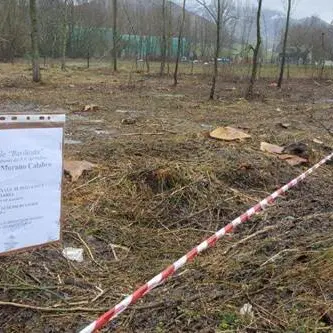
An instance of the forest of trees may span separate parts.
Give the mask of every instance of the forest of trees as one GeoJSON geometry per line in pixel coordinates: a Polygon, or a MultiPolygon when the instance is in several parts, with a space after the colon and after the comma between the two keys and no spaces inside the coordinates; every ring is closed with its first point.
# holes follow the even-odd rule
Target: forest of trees
{"type": "Polygon", "coordinates": [[[267,23],[267,15],[262,15],[262,0],[256,6],[245,0],[194,0],[201,10],[195,12],[189,11],[184,0],[178,4],[168,0],[7,0],[0,0],[0,61],[10,62],[17,58],[32,59],[34,71],[34,82],[39,80],[39,58],[60,58],[61,69],[66,69],[66,58],[87,58],[89,63],[90,57],[113,58],[113,69],[117,72],[117,59],[124,58],[145,61],[149,71],[149,61],[160,60],[160,74],[164,75],[167,62],[176,61],[177,65],[174,74],[174,84],[177,84],[178,62],[182,59],[205,62],[213,64],[212,88],[210,98],[214,97],[215,84],[218,73],[218,62],[252,64],[251,85],[247,95],[251,95],[252,87],[257,76],[257,67],[266,62],[280,64],[280,77],[278,86],[281,87],[285,64],[314,64],[322,67],[322,73],[326,63],[333,60],[333,26],[315,17],[293,22],[290,17],[293,0],[288,0],[288,8],[280,20],[267,23]],[[274,29],[274,37],[268,33],[274,29]]]}
{"type": "MultiPolygon", "coordinates": [[[[65,55],[72,58],[92,56],[111,56],[113,51],[114,8],[113,3],[117,3],[117,53],[118,57],[141,58],[148,56],[153,60],[162,56],[165,48],[165,57],[176,59],[178,37],[181,26],[182,6],[166,0],[116,0],[36,0],[39,38],[39,52],[41,57],[61,58],[65,55]]],[[[196,0],[202,7],[202,16],[187,11],[182,30],[181,56],[208,61],[215,56],[216,31],[214,18],[217,12],[217,3],[221,4],[220,43],[219,56],[242,59],[251,57],[256,35],[256,7],[245,1],[223,0],[196,0]]],[[[30,36],[29,0],[0,0],[0,61],[11,61],[16,57],[29,57],[31,53],[30,36]]],[[[333,58],[333,27],[313,18],[291,25],[287,50],[294,59],[296,57],[304,62],[333,58]],[[324,42],[321,38],[323,32],[324,42]]],[[[279,53],[282,44],[283,34],[281,27],[277,27],[275,45],[271,46],[271,36],[265,36],[266,22],[262,21],[262,32],[261,57],[267,61],[274,59],[272,53],[279,53]]]]}
{"type": "MultiPolygon", "coordinates": [[[[39,40],[39,48],[41,57],[62,57],[65,49],[66,56],[71,57],[102,56],[111,55],[113,47],[113,0],[80,1],[68,0],[37,0],[39,40]]],[[[162,10],[162,1],[147,2],[118,0],[117,20],[118,36],[117,50],[119,56],[130,57],[136,56],[140,58],[149,53],[153,57],[161,54],[161,42],[164,21],[166,40],[168,41],[167,52],[173,47],[173,55],[175,55],[175,47],[179,29],[179,17],[181,13],[181,7],[165,0],[165,11],[162,10]]],[[[16,57],[30,56],[30,37],[29,1],[23,0],[0,0],[0,7],[1,22],[0,27],[0,61],[11,61],[16,57]]],[[[183,31],[183,35],[187,42],[184,46],[183,54],[200,50],[200,56],[210,56],[212,45],[214,38],[214,24],[208,20],[195,15],[188,15],[183,31]]]]}

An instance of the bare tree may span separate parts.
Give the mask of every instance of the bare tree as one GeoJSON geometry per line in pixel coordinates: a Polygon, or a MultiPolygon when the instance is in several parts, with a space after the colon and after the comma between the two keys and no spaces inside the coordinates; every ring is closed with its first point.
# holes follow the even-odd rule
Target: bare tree
{"type": "Polygon", "coordinates": [[[214,59],[214,67],[213,71],[211,88],[210,93],[210,99],[214,99],[218,74],[218,61],[221,49],[222,49],[222,43],[226,41],[228,37],[228,29],[229,29],[228,25],[231,19],[234,19],[235,17],[232,12],[233,6],[233,0],[214,0],[209,4],[204,0],[196,0],[196,2],[204,7],[210,18],[214,21],[216,30],[215,36],[214,59]]]}
{"type": "Polygon", "coordinates": [[[314,63],[318,63],[322,64],[324,58],[328,58],[325,60],[333,60],[333,29],[329,26],[323,23],[318,19],[312,18],[295,25],[291,25],[289,29],[288,40],[288,45],[289,57],[291,57],[293,61],[301,60],[303,64],[314,63]]]}
{"type": "Polygon", "coordinates": [[[113,68],[116,73],[117,69],[117,62],[118,45],[117,26],[117,4],[117,0],[113,0],[113,53],[113,68]]]}
{"type": "MultiPolygon", "coordinates": [[[[205,9],[203,17],[186,11],[186,22],[181,25],[182,11],[168,0],[77,0],[36,0],[38,27],[38,42],[40,57],[59,58],[59,67],[65,68],[67,57],[78,58],[86,58],[88,66],[92,57],[102,58],[110,54],[115,60],[117,56],[119,68],[119,57],[123,54],[127,57],[135,57],[146,61],[149,69],[149,61],[156,60],[160,57],[162,73],[166,73],[168,60],[177,57],[177,40],[175,46],[172,37],[176,34],[178,38],[181,31],[180,47],[180,58],[182,51],[191,59],[195,60],[199,57],[208,61],[215,56],[216,34],[217,0],[206,0],[215,19],[209,18],[205,9]],[[171,7],[174,15],[169,13],[171,7]],[[112,9],[116,3],[117,9],[112,9]],[[116,34],[111,36],[114,29],[116,34]],[[121,8],[126,7],[126,11],[121,8]]],[[[0,0],[0,59],[4,61],[11,61],[16,57],[24,57],[31,49],[30,43],[29,0],[0,0]]],[[[237,0],[220,0],[221,7],[220,50],[223,45],[230,47],[222,41],[226,35],[229,43],[229,31],[224,30],[223,19],[223,5],[237,0]]],[[[174,69],[170,64],[170,69],[174,75],[174,69]]],[[[179,57],[178,70],[180,70],[180,59],[179,57]]],[[[112,69],[114,64],[111,59],[112,69]]]]}
{"type": "Polygon", "coordinates": [[[253,57],[252,72],[250,80],[250,83],[246,94],[246,98],[251,98],[253,95],[253,90],[257,75],[258,64],[260,47],[261,45],[261,27],[260,22],[261,18],[262,0],[258,0],[257,17],[256,15],[257,36],[256,45],[253,51],[253,57]]]}
{"type": "Polygon", "coordinates": [[[166,51],[167,57],[167,75],[171,74],[170,73],[170,61],[172,57],[173,46],[172,43],[172,23],[173,25],[172,18],[172,12],[171,8],[172,6],[172,2],[170,1],[168,1],[167,16],[167,53],[166,51]]]}
{"type": "Polygon", "coordinates": [[[161,46],[161,59],[160,74],[162,77],[163,73],[164,75],[166,62],[167,48],[167,38],[166,33],[167,35],[166,20],[166,10],[167,12],[166,4],[166,0],[163,0],[162,3],[162,34],[161,39],[162,37],[161,46]]]}
{"type": "Polygon", "coordinates": [[[62,56],[61,61],[61,70],[65,70],[66,68],[66,50],[67,46],[68,30],[68,0],[64,0],[63,9],[63,13],[62,32],[62,39],[61,52],[62,56]]]}
{"type": "Polygon", "coordinates": [[[31,31],[32,53],[33,80],[35,82],[39,82],[41,79],[40,68],[39,64],[38,33],[37,11],[36,0],[30,0],[29,5],[30,3],[30,9],[31,31]]]}
{"type": "Polygon", "coordinates": [[[13,62],[16,55],[22,55],[30,49],[31,45],[29,42],[29,30],[26,25],[26,13],[29,8],[29,2],[21,0],[12,1],[6,0],[1,0],[0,3],[0,61],[9,61],[13,62]]]}
{"type": "Polygon", "coordinates": [[[319,75],[319,79],[322,79],[323,77],[325,66],[325,60],[326,56],[325,47],[325,34],[323,31],[321,34],[321,43],[322,51],[321,66],[319,75]]]}
{"type": "Polygon", "coordinates": [[[210,94],[210,99],[214,99],[215,92],[216,86],[216,82],[218,74],[218,59],[220,51],[220,44],[221,24],[221,0],[217,0],[217,8],[216,27],[216,45],[214,61],[214,71],[212,79],[212,84],[210,94]]]}
{"type": "Polygon", "coordinates": [[[174,75],[174,85],[177,86],[178,82],[178,70],[180,57],[181,53],[181,49],[183,36],[183,32],[185,23],[186,13],[186,0],[183,0],[182,12],[182,16],[180,25],[178,39],[177,52],[175,68],[174,75]]]}
{"type": "Polygon", "coordinates": [[[221,7],[221,0],[216,0],[217,4],[216,13],[214,13],[214,9],[213,9],[207,4],[205,0],[197,0],[197,2],[203,6],[209,14],[214,21],[216,25],[216,42],[215,46],[214,63],[214,68],[212,77],[212,81],[210,93],[210,100],[214,99],[216,87],[216,83],[218,74],[218,60],[220,51],[221,43],[221,18],[222,14],[221,7]]]}
{"type": "Polygon", "coordinates": [[[279,88],[281,88],[283,79],[284,71],[286,56],[286,52],[287,44],[289,29],[290,16],[292,0],[287,0],[288,2],[287,14],[286,21],[285,33],[284,36],[282,54],[280,70],[279,78],[277,86],[279,88]]]}
{"type": "Polygon", "coordinates": [[[253,27],[255,19],[255,13],[256,11],[253,5],[247,2],[247,3],[243,4],[242,2],[240,5],[240,14],[241,18],[239,28],[240,26],[241,44],[241,58],[247,60],[248,58],[249,46],[249,41],[252,30],[253,32],[253,27]]]}

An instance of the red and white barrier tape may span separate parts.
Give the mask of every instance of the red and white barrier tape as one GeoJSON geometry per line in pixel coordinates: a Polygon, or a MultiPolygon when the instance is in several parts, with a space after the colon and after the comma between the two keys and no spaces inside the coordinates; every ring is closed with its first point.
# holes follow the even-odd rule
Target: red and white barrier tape
{"type": "Polygon", "coordinates": [[[144,296],[157,286],[163,283],[179,269],[194,258],[200,253],[211,247],[213,247],[220,238],[226,234],[231,232],[239,225],[247,221],[255,214],[261,211],[280,196],[303,180],[322,165],[333,158],[333,153],[328,156],[299,176],[288,183],[248,210],[242,215],[234,220],[223,228],[194,248],[185,255],[164,270],[138,289],[132,294],[127,297],[88,326],[80,331],[79,333],[92,333],[100,329],[131,305],[144,296]]]}

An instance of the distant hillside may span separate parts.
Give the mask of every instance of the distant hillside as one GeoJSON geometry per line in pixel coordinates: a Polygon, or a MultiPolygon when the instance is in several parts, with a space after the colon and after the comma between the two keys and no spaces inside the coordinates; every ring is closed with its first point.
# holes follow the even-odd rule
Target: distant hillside
{"type": "MultiPolygon", "coordinates": [[[[276,10],[267,9],[263,9],[262,14],[262,34],[264,41],[268,43],[268,47],[272,47],[279,42],[281,33],[284,29],[286,17],[284,13],[280,11],[276,10]]],[[[192,13],[199,15],[207,19],[212,20],[208,13],[203,7],[195,1],[187,1],[187,10],[192,13]]],[[[304,22],[318,26],[326,27],[330,25],[329,24],[317,17],[309,17],[297,20],[292,18],[291,25],[304,22]]],[[[249,34],[249,41],[252,42],[256,39],[256,30],[255,23],[253,23],[250,30],[246,32],[249,34]]],[[[244,23],[241,17],[239,24],[237,24],[235,33],[236,37],[241,38],[242,31],[243,31],[242,27],[244,23]]],[[[179,4],[183,0],[171,0],[174,2],[179,4]]]]}
{"type": "MultiPolygon", "coordinates": [[[[118,0],[119,14],[118,18],[119,26],[119,32],[124,35],[153,36],[157,38],[155,44],[145,48],[149,49],[153,48],[158,55],[160,46],[157,37],[162,35],[162,6],[163,0],[118,0]]],[[[187,42],[183,47],[183,54],[196,56],[206,59],[210,59],[213,53],[215,43],[216,28],[212,18],[206,9],[195,1],[187,0],[187,15],[183,35],[187,42]]],[[[222,47],[227,54],[242,53],[247,43],[253,44],[256,38],[256,7],[249,5],[245,7],[231,8],[229,14],[233,17],[223,29],[222,38],[222,47]]],[[[100,29],[112,29],[111,23],[112,1],[108,0],[97,0],[85,1],[81,0],[80,5],[76,5],[77,15],[80,19],[81,24],[89,27],[93,26],[100,29]]],[[[263,44],[267,54],[278,49],[285,24],[285,16],[283,12],[275,10],[263,9],[262,16],[262,34],[263,44]]],[[[182,0],[166,0],[167,8],[166,19],[167,31],[170,36],[177,38],[179,31],[180,19],[182,12],[182,0]]],[[[97,44],[95,50],[110,48],[111,36],[97,36],[91,37],[91,43],[97,44]]],[[[317,18],[313,17],[300,20],[291,19],[292,26],[298,23],[314,25],[320,27],[327,27],[327,23],[317,18]]],[[[132,52],[129,48],[129,42],[123,43],[127,45],[127,56],[137,53],[134,49],[144,49],[139,42],[134,43],[132,52]]],[[[88,39],[83,36],[83,41],[88,39]]],[[[214,7],[210,8],[214,13],[214,7]]],[[[47,34],[45,38],[49,38],[47,34]]]]}

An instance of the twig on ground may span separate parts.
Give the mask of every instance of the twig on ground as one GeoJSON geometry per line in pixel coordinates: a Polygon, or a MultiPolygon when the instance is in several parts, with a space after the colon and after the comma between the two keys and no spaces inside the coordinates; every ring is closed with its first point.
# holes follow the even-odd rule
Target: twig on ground
{"type": "Polygon", "coordinates": [[[90,303],[94,303],[95,302],[106,293],[109,289],[105,290],[103,290],[100,288],[96,286],[96,289],[100,291],[100,293],[90,301],[90,303]]]}
{"type": "Polygon", "coordinates": [[[46,307],[42,307],[31,305],[21,303],[9,302],[0,301],[0,306],[7,306],[19,308],[28,309],[44,312],[85,312],[100,313],[108,310],[110,308],[85,308],[81,307],[69,308],[60,308],[46,307]]]}
{"type": "MultiPolygon", "coordinates": [[[[86,186],[96,180],[100,178],[100,176],[97,176],[95,177],[83,184],[67,192],[67,195],[70,194],[75,191],[86,186]]],[[[101,180],[104,178],[100,179],[101,180]]]]}
{"type": "Polygon", "coordinates": [[[113,244],[110,244],[111,250],[116,261],[119,261],[119,259],[114,249],[114,248],[113,244]]]}
{"type": "Polygon", "coordinates": [[[130,249],[124,246],[110,243],[111,244],[109,244],[113,254],[116,261],[119,261],[120,260],[117,255],[115,251],[115,248],[118,248],[123,250],[127,252],[127,254],[130,250],[130,249]]]}
{"type": "MultiPolygon", "coordinates": [[[[11,290],[29,291],[37,290],[41,290],[41,288],[33,286],[23,285],[18,285],[2,284],[4,285],[0,285],[0,289],[11,290]]],[[[56,290],[59,288],[56,286],[48,286],[42,288],[43,291],[56,290]]]]}
{"type": "Polygon", "coordinates": [[[86,242],[83,239],[78,232],[66,231],[63,232],[71,234],[73,235],[77,235],[76,236],[84,246],[86,249],[91,259],[95,264],[101,268],[103,268],[95,259],[90,248],[86,242]]]}
{"type": "Polygon", "coordinates": [[[203,233],[209,233],[213,234],[217,231],[203,229],[191,228],[182,228],[175,230],[171,230],[160,232],[159,231],[159,235],[173,234],[174,233],[187,231],[191,231],[203,233]]]}
{"type": "Polygon", "coordinates": [[[149,135],[165,135],[165,133],[163,132],[145,132],[139,133],[139,132],[137,133],[125,133],[117,135],[118,136],[134,136],[149,135]]]}
{"type": "MultiPolygon", "coordinates": [[[[22,284],[22,286],[26,286],[27,288],[31,288],[28,290],[39,290],[53,295],[60,299],[64,300],[64,297],[61,296],[57,293],[53,291],[49,288],[31,284],[25,280],[23,279],[18,275],[14,273],[7,270],[6,273],[18,279],[22,284]]],[[[25,273],[26,275],[28,274],[26,273],[25,273]]]]}
{"type": "Polygon", "coordinates": [[[296,252],[301,251],[297,248],[293,248],[295,249],[285,249],[279,252],[271,257],[266,261],[263,264],[262,263],[260,267],[262,267],[268,264],[268,263],[272,263],[273,262],[279,257],[280,257],[281,254],[286,253],[292,252],[296,252]]]}
{"type": "Polygon", "coordinates": [[[256,197],[252,197],[239,191],[239,190],[229,187],[229,191],[230,190],[239,196],[247,199],[251,201],[256,202],[260,201],[260,198],[256,197]]]}
{"type": "Polygon", "coordinates": [[[269,322],[275,324],[273,325],[282,326],[280,327],[284,328],[289,324],[282,319],[283,318],[278,317],[271,312],[273,311],[269,311],[260,305],[252,301],[252,303],[256,308],[261,310],[261,312],[262,312],[271,317],[272,317],[278,321],[278,324],[276,324],[272,322],[266,318],[262,316],[263,319],[269,322]]]}
{"type": "Polygon", "coordinates": [[[231,251],[233,249],[244,243],[253,238],[261,234],[265,233],[269,231],[277,228],[278,226],[279,225],[276,225],[272,226],[268,226],[263,229],[256,232],[242,239],[228,248],[228,249],[224,251],[223,255],[225,255],[231,251]]]}

